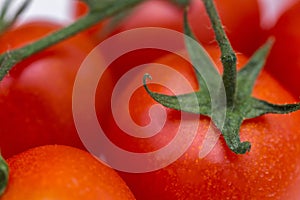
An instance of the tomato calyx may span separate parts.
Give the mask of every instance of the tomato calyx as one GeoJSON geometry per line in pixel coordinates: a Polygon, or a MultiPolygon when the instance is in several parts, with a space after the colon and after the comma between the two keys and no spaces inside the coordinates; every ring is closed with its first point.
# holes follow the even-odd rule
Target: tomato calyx
{"type": "Polygon", "coordinates": [[[1,155],[0,156],[0,197],[3,194],[7,186],[9,173],[9,169],[7,164],[1,155]]]}
{"type": "Polygon", "coordinates": [[[7,12],[10,7],[13,0],[6,0],[4,3],[3,7],[0,12],[0,35],[5,31],[11,27],[17,20],[19,17],[28,6],[31,2],[33,0],[25,0],[12,16],[10,19],[7,19],[7,12]]]}
{"type": "Polygon", "coordinates": [[[223,136],[228,147],[237,154],[244,154],[250,151],[252,144],[248,141],[241,142],[239,134],[240,128],[244,120],[254,118],[268,113],[279,114],[285,114],[296,111],[300,109],[300,103],[290,104],[273,104],[263,100],[252,97],[253,88],[256,80],[265,63],[268,54],[274,42],[274,38],[270,38],[261,48],[257,50],[244,67],[240,70],[236,72],[236,57],[224,32],[216,11],[210,12],[215,9],[211,0],[204,0],[207,9],[215,31],[216,37],[222,53],[221,58],[224,70],[222,77],[216,70],[210,58],[202,46],[196,40],[189,26],[187,18],[187,12],[185,12],[184,21],[185,26],[184,31],[186,35],[185,40],[186,47],[196,74],[200,90],[192,93],[174,96],[166,95],[154,92],[149,89],[147,85],[147,79],[151,79],[151,75],[147,74],[143,78],[144,87],[150,96],[159,103],[166,107],[182,111],[204,115],[210,117],[223,136]]]}

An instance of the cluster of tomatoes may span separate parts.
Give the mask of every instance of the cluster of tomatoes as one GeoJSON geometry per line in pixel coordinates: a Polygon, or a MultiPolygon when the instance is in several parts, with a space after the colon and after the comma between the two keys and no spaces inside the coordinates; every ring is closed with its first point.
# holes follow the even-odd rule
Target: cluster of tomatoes
{"type": "MultiPolygon", "coordinates": [[[[245,121],[240,129],[240,135],[243,140],[251,141],[252,145],[251,151],[244,155],[237,155],[230,151],[221,137],[211,152],[205,158],[199,158],[199,150],[210,123],[210,118],[190,119],[200,121],[196,137],[188,150],[178,160],[164,168],[152,172],[134,173],[115,171],[99,162],[87,152],[77,132],[72,113],[72,95],[74,82],[80,65],[95,46],[110,36],[133,28],[155,26],[183,32],[183,9],[167,0],[147,0],[130,12],[115,24],[109,28],[111,19],[106,20],[93,27],[30,57],[15,66],[0,83],[0,142],[1,154],[7,161],[10,168],[10,175],[8,187],[1,200],[24,199],[123,199],[151,200],[156,199],[172,200],[225,199],[298,199],[300,195],[298,188],[300,184],[300,131],[298,125],[300,121],[300,113],[296,112],[288,115],[275,115],[271,114],[245,121]]],[[[298,75],[300,71],[300,30],[298,26],[300,18],[300,2],[284,13],[273,28],[266,30],[260,26],[260,14],[257,0],[214,0],[230,41],[237,54],[239,67],[243,66],[251,55],[271,36],[276,39],[264,69],[258,79],[252,96],[275,103],[293,103],[299,100],[300,90],[298,75]]],[[[157,135],[146,139],[133,137],[123,132],[116,123],[110,108],[113,89],[120,77],[135,66],[153,62],[166,65],[175,69],[188,79],[195,91],[199,89],[195,74],[190,63],[169,52],[155,49],[143,49],[130,52],[114,61],[104,74],[99,82],[95,98],[98,120],[110,140],[120,147],[133,152],[143,152],[154,151],[168,144],[175,136],[180,124],[181,112],[165,108],[166,121],[162,130],[157,135]]],[[[0,37],[0,53],[24,46],[63,27],[58,24],[38,20],[8,29],[0,37]]],[[[201,0],[191,0],[188,17],[192,28],[197,38],[204,46],[216,64],[221,66],[220,55],[208,17],[201,0]]],[[[128,107],[133,121],[142,127],[150,123],[149,110],[156,103],[141,86],[134,92],[127,106],[120,97],[118,104],[128,107]]],[[[87,6],[79,1],[74,3],[74,19],[78,18],[87,12],[87,6]]],[[[180,87],[176,77],[168,77],[158,71],[156,78],[180,87]]],[[[149,87],[154,91],[169,94],[169,89],[150,83],[149,87]]]]}

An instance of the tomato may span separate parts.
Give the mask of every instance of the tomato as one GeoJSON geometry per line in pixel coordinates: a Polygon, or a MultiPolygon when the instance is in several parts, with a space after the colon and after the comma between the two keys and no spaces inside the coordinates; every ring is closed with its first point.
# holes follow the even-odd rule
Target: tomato
{"type": "MultiPolygon", "coordinates": [[[[246,0],[242,1],[228,0],[216,0],[215,2],[226,31],[233,46],[236,50],[250,55],[259,47],[264,43],[267,37],[267,33],[260,25],[260,14],[257,0],[246,0]]],[[[136,7],[122,20],[115,27],[110,35],[105,34],[101,32],[110,21],[107,20],[92,28],[88,33],[99,41],[101,41],[111,35],[119,33],[126,30],[142,27],[158,27],[167,28],[181,32],[183,32],[183,9],[174,5],[167,1],[163,0],[147,0],[136,7]]],[[[191,0],[191,3],[189,13],[189,20],[194,31],[199,41],[205,44],[210,44],[215,42],[213,31],[208,17],[206,13],[202,2],[198,0],[191,0]]],[[[82,15],[85,11],[83,2],[78,4],[74,12],[77,17],[82,15]]]]}
{"type": "Polygon", "coordinates": [[[300,69],[300,32],[298,25],[300,22],[300,3],[298,3],[283,14],[273,29],[270,30],[270,35],[273,35],[275,38],[275,43],[268,60],[266,68],[269,71],[289,89],[295,96],[298,99],[300,95],[299,79],[300,69]]]}
{"type": "Polygon", "coordinates": [[[7,189],[4,194],[0,199],[2,200],[25,199],[35,200],[40,199],[80,200],[82,199],[89,200],[101,199],[122,200],[131,200],[135,199],[134,197],[124,182],[114,170],[98,161],[89,153],[75,148],[61,145],[48,145],[34,148],[21,153],[12,157],[7,160],[10,170],[9,181],[7,189]]]}
{"type": "MultiPolygon", "coordinates": [[[[300,162],[300,137],[299,128],[300,112],[287,115],[281,115],[269,114],[249,120],[244,121],[240,130],[241,141],[249,141],[253,144],[251,150],[248,154],[237,155],[228,148],[222,136],[218,139],[217,143],[206,157],[199,159],[199,152],[210,125],[210,118],[186,113],[185,124],[183,134],[187,136],[194,130],[194,123],[199,121],[199,126],[194,140],[185,153],[174,162],[162,168],[151,172],[139,173],[132,173],[120,171],[118,172],[128,185],[137,199],[149,200],[156,199],[196,200],[201,199],[298,199],[300,194],[298,189],[300,182],[299,166],[300,162]]],[[[149,67],[140,70],[113,102],[118,108],[119,123],[124,121],[129,127],[131,120],[139,126],[143,126],[159,124],[159,120],[165,119],[163,126],[156,134],[148,138],[139,138],[131,136],[128,132],[123,131],[118,126],[113,116],[106,113],[106,117],[111,119],[109,124],[101,124],[106,134],[115,145],[125,150],[139,153],[144,152],[152,152],[160,149],[171,143],[177,133],[180,124],[183,123],[181,118],[182,114],[178,111],[160,106],[163,112],[153,111],[149,114],[150,108],[157,104],[146,92],[142,86],[135,90],[130,97],[129,104],[126,104],[126,95],[131,93],[128,88],[133,88],[133,82],[140,81],[145,73],[150,73],[155,81],[169,83],[175,88],[181,89],[182,93],[191,92],[185,89],[177,76],[167,74],[160,66],[151,71],[149,67]],[[121,111],[125,109],[129,112],[130,119],[121,111]]],[[[254,89],[253,96],[275,103],[283,103],[292,102],[296,100],[269,74],[263,70],[258,79],[254,89]]],[[[174,54],[170,54],[156,61],[171,67],[189,80],[192,90],[198,90],[196,79],[192,67],[188,62],[174,54]]],[[[149,84],[151,91],[167,94],[172,94],[171,90],[158,84],[149,84]]],[[[220,66],[219,51],[213,47],[208,49],[216,64],[220,66]]],[[[242,66],[248,60],[239,53],[238,58],[238,65],[242,66]]],[[[146,136],[150,134],[149,129],[137,133],[141,136],[146,136]]]]}
{"type": "MultiPolygon", "coordinates": [[[[87,38],[81,35],[78,35],[73,38],[67,40],[36,54],[16,65],[0,83],[0,105],[1,109],[0,114],[0,141],[1,153],[6,158],[32,147],[48,144],[63,144],[83,148],[81,141],[78,135],[73,121],[72,112],[72,91],[76,73],[82,62],[94,46],[87,38]]],[[[45,21],[37,21],[24,24],[14,28],[4,34],[0,39],[0,52],[3,53],[32,42],[62,27],[61,25],[56,24],[45,21]]]]}

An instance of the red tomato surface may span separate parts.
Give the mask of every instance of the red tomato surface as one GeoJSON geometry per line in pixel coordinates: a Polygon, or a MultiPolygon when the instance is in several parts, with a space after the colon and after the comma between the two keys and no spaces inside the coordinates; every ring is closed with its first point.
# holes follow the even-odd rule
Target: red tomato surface
{"type": "MultiPolygon", "coordinates": [[[[87,38],[81,35],[78,35],[73,38],[67,40],[36,54],[16,65],[0,83],[0,105],[1,109],[0,114],[0,145],[2,156],[7,157],[19,153],[31,147],[47,144],[64,144],[84,148],[77,134],[72,115],[72,91],[76,73],[82,62],[94,46],[87,38]]],[[[35,22],[27,23],[12,29],[0,37],[0,52],[3,53],[32,42],[62,27],[61,25],[55,24],[45,21],[37,21],[35,22]]]]}
{"type": "MultiPolygon", "coordinates": [[[[187,151],[178,160],[164,168],[152,172],[138,173],[119,172],[138,200],[166,199],[187,200],[213,199],[299,199],[299,193],[300,177],[299,170],[300,158],[300,132],[299,128],[300,112],[287,115],[281,115],[269,114],[253,119],[245,121],[240,130],[241,141],[250,141],[252,145],[251,151],[243,155],[235,155],[226,145],[224,140],[221,136],[216,145],[206,157],[200,159],[198,155],[204,138],[207,132],[210,122],[209,118],[201,116],[199,126],[196,137],[187,151]]],[[[172,109],[163,108],[166,114],[166,122],[161,130],[155,135],[149,138],[136,138],[129,135],[118,127],[111,114],[106,116],[110,118],[109,126],[102,123],[103,129],[113,143],[123,149],[135,152],[146,152],[158,150],[168,144],[174,137],[181,121],[181,113],[172,109]]],[[[145,126],[150,123],[149,110],[156,102],[148,96],[144,88],[140,87],[132,94],[128,105],[124,99],[126,89],[118,97],[115,103],[129,109],[131,119],[122,117],[122,113],[118,113],[121,120],[132,120],[140,126],[145,126]]],[[[294,103],[295,99],[270,75],[263,70],[255,85],[253,96],[275,103],[294,103]]],[[[194,73],[190,63],[171,54],[156,61],[177,70],[189,80],[194,91],[198,88],[194,73]]],[[[178,78],[162,72],[158,67],[152,79],[158,81],[164,80],[170,83],[175,87],[180,87],[182,83],[178,82],[178,78]]],[[[169,89],[156,84],[149,83],[149,87],[154,91],[167,94],[172,94],[169,89]]],[[[221,64],[218,51],[214,48],[208,50],[218,66],[221,64]]],[[[200,120],[192,114],[188,114],[191,119],[186,121],[187,125],[185,134],[190,134],[189,123],[191,127],[194,120],[200,120]]],[[[240,54],[237,59],[241,67],[247,59],[240,54]]],[[[146,69],[141,71],[135,78],[141,80],[144,74],[150,72],[146,69]]],[[[161,112],[157,112],[153,118],[158,119],[164,118],[161,112]]],[[[141,132],[140,135],[147,135],[149,132],[141,132]]],[[[131,82],[125,87],[130,88],[131,82]]]]}
{"type": "MultiPolygon", "coordinates": [[[[266,31],[261,28],[260,23],[260,15],[257,0],[245,0],[241,1],[231,0],[216,0],[215,3],[229,38],[233,46],[236,50],[250,55],[265,42],[267,35],[266,31]]],[[[130,29],[142,27],[159,27],[172,29],[183,33],[183,9],[177,6],[173,5],[169,2],[165,0],[146,0],[131,11],[111,32],[114,34],[130,29]]],[[[189,20],[194,31],[199,40],[203,43],[208,44],[215,42],[215,37],[205,10],[203,4],[200,0],[191,0],[191,3],[189,13],[189,20]]],[[[97,41],[101,41],[110,35],[103,32],[107,31],[105,27],[110,21],[106,20],[88,31],[89,34],[96,38],[97,41]]],[[[74,12],[77,17],[83,15],[87,9],[85,5],[81,2],[77,4],[74,12]]]]}
{"type": "Polygon", "coordinates": [[[298,100],[300,96],[300,82],[299,78],[300,72],[300,30],[299,26],[300,20],[300,3],[298,3],[283,14],[273,29],[270,30],[270,35],[273,35],[275,38],[275,43],[271,51],[267,64],[266,69],[270,71],[284,86],[290,90],[298,100]]]}
{"type": "Polygon", "coordinates": [[[124,182],[114,170],[98,161],[89,153],[75,148],[61,145],[49,145],[34,148],[21,153],[12,157],[7,160],[10,170],[9,181],[7,189],[4,194],[0,199],[5,200],[29,199],[32,200],[50,199],[71,200],[98,200],[102,199],[109,200],[134,200],[134,197],[124,182]]]}

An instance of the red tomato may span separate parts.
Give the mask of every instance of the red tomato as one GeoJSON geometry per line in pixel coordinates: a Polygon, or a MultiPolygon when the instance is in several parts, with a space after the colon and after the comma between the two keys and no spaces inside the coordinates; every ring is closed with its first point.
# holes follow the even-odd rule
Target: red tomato
{"type": "MultiPolygon", "coordinates": [[[[260,15],[257,0],[246,0],[242,1],[230,0],[216,0],[215,2],[228,36],[233,46],[236,50],[250,55],[266,41],[267,33],[260,27],[260,15]]],[[[183,33],[183,9],[176,6],[165,0],[147,0],[132,10],[132,12],[118,24],[112,32],[114,34],[130,29],[142,27],[150,27],[152,26],[172,29],[183,33]]],[[[210,44],[215,42],[213,31],[202,2],[198,0],[191,0],[191,3],[189,13],[189,20],[194,31],[199,40],[203,43],[210,44]]],[[[98,26],[93,27],[88,33],[97,39],[95,40],[102,41],[108,36],[103,34],[99,28],[102,29],[110,22],[106,21],[105,23],[101,22],[98,26]]],[[[81,16],[85,12],[83,3],[78,3],[75,13],[76,16],[81,16]]]]}
{"type": "MultiPolygon", "coordinates": [[[[252,145],[251,151],[243,155],[234,154],[226,145],[224,140],[221,136],[216,145],[206,157],[199,159],[199,151],[210,124],[209,118],[201,116],[196,137],[189,148],[178,160],[164,168],[152,172],[136,173],[118,172],[128,185],[137,199],[149,200],[156,199],[196,200],[205,199],[299,199],[300,174],[298,169],[300,162],[300,132],[299,128],[300,112],[287,115],[279,115],[271,114],[245,121],[240,130],[241,141],[250,141],[252,145]]],[[[112,116],[106,115],[111,121],[109,125],[102,123],[102,127],[112,142],[126,150],[136,152],[146,152],[158,150],[170,143],[177,132],[181,121],[181,114],[177,110],[162,108],[165,112],[166,118],[163,128],[155,135],[149,138],[135,138],[122,131],[117,125],[112,116]]],[[[130,81],[124,90],[124,94],[119,94],[115,104],[128,109],[132,119],[125,118],[119,111],[120,120],[133,120],[138,126],[145,126],[150,124],[149,109],[157,103],[150,97],[142,87],[138,88],[130,97],[129,106],[125,100],[127,89],[131,87],[130,81]]],[[[296,101],[270,74],[263,70],[256,83],[253,94],[255,97],[275,103],[285,103],[296,101]]],[[[156,61],[162,63],[178,71],[189,80],[193,89],[197,90],[197,82],[192,68],[190,64],[177,56],[171,54],[156,61]]],[[[157,68],[153,73],[153,81],[164,81],[180,88],[183,84],[178,81],[178,77],[171,76],[162,71],[162,68],[157,68]]],[[[189,135],[195,121],[200,119],[192,114],[187,114],[191,118],[185,121],[185,134],[189,135]]],[[[152,91],[168,94],[172,94],[169,89],[156,84],[148,84],[152,91]]],[[[208,50],[218,65],[222,64],[219,60],[219,51],[213,48],[208,50]]],[[[150,120],[164,119],[164,115],[158,111],[150,120]]],[[[140,81],[145,73],[150,71],[146,69],[139,72],[135,79],[140,81]]],[[[239,54],[238,59],[239,64],[243,65],[247,59],[239,54]]],[[[146,136],[150,133],[145,131],[138,134],[146,136]]]]}
{"type": "MultiPolygon", "coordinates": [[[[1,109],[0,114],[0,142],[1,152],[4,157],[8,157],[32,147],[47,144],[63,144],[83,148],[83,146],[77,134],[72,115],[72,91],[76,73],[81,63],[94,46],[87,38],[81,35],[74,37],[36,54],[16,65],[0,83],[0,105],[1,109]]],[[[50,23],[46,21],[38,21],[21,25],[5,33],[0,39],[0,52],[2,53],[24,45],[34,41],[62,27],[56,24],[50,23]]]]}
{"type": "Polygon", "coordinates": [[[270,35],[273,35],[275,38],[275,43],[268,60],[266,68],[268,70],[279,80],[281,81],[283,85],[291,91],[295,96],[298,99],[300,95],[299,77],[300,71],[300,31],[299,27],[300,19],[300,3],[298,3],[281,16],[275,27],[270,31],[270,35]]]}
{"type": "Polygon", "coordinates": [[[94,200],[98,199],[115,200],[134,200],[134,197],[124,182],[112,168],[106,166],[97,160],[90,154],[84,151],[71,147],[60,145],[48,145],[34,148],[12,157],[7,160],[10,169],[10,173],[8,187],[4,194],[0,199],[3,200],[28,199],[32,200],[45,199],[76,200],[94,200]]]}

